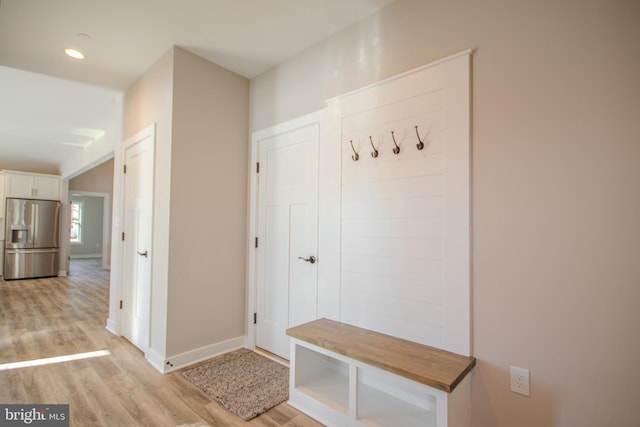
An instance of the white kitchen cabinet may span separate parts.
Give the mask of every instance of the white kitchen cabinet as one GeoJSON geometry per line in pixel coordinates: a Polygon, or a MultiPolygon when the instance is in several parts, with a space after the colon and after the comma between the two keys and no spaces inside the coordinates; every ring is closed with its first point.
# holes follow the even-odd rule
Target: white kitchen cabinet
{"type": "Polygon", "coordinates": [[[55,200],[60,200],[60,194],[61,178],[58,176],[34,175],[34,184],[32,192],[35,192],[34,197],[37,197],[38,199],[55,200]]]}
{"type": "Polygon", "coordinates": [[[55,175],[39,174],[11,171],[3,171],[4,183],[5,197],[25,198],[51,200],[60,200],[60,189],[61,181],[60,177],[55,175]]]}

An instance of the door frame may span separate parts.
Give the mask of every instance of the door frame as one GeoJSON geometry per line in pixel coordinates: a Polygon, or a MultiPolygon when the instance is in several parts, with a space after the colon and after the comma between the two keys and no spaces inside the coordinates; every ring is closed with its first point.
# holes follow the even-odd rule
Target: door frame
{"type": "MultiPolygon", "coordinates": [[[[71,201],[72,193],[84,196],[99,198],[103,198],[103,219],[101,237],[101,253],[102,257],[101,262],[103,269],[110,269],[109,248],[111,241],[111,236],[110,232],[111,228],[111,194],[107,193],[97,192],[83,191],[69,190],[69,201],[71,201]]],[[[70,254],[68,258],[72,258],[70,254]]],[[[66,271],[69,271],[68,266],[66,271]]]]}
{"type": "Polygon", "coordinates": [[[259,210],[258,199],[258,180],[257,165],[259,157],[259,145],[262,140],[310,126],[317,125],[319,129],[319,153],[322,142],[322,124],[325,110],[321,110],[293,119],[252,133],[251,138],[250,155],[248,171],[249,192],[248,199],[249,212],[248,221],[247,272],[247,303],[246,307],[247,331],[247,337],[246,346],[252,350],[256,348],[256,326],[254,322],[254,315],[257,311],[257,272],[258,258],[255,243],[258,236],[257,231],[259,210]]]}
{"type": "MultiPolygon", "coordinates": [[[[111,236],[111,271],[109,299],[109,315],[106,328],[111,332],[122,337],[122,311],[120,307],[120,302],[123,298],[124,290],[123,286],[124,266],[124,246],[121,237],[123,230],[123,223],[125,206],[124,199],[125,195],[123,171],[125,159],[125,153],[127,148],[147,138],[151,138],[152,142],[153,157],[152,172],[154,176],[152,180],[152,207],[155,199],[155,160],[156,138],[156,127],[155,123],[145,128],[123,141],[115,151],[114,160],[113,212],[111,236]]],[[[151,270],[150,279],[149,312],[151,314],[151,294],[153,287],[153,268],[151,270]]],[[[149,343],[149,341],[142,350],[148,359],[149,343]]],[[[152,212],[152,243],[153,245],[153,228],[154,216],[152,212]]],[[[149,318],[149,336],[151,336],[151,318],[149,318]]],[[[153,257],[151,258],[151,266],[153,267],[153,257]]]]}

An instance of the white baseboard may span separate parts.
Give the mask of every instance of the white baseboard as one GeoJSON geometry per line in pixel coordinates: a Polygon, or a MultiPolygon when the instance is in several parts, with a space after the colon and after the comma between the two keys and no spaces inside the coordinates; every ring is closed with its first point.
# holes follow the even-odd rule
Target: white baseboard
{"type": "Polygon", "coordinates": [[[145,357],[153,367],[157,369],[161,373],[166,373],[168,372],[165,367],[165,360],[163,356],[152,349],[149,349],[145,355],[145,357]]]}
{"type": "Polygon", "coordinates": [[[65,270],[59,270],[58,275],[58,277],[63,277],[67,276],[67,271],[65,270]]]}
{"type": "Polygon", "coordinates": [[[102,258],[102,254],[100,253],[96,254],[74,254],[70,255],[70,258],[73,259],[77,259],[96,258],[102,258]]]}
{"type": "Polygon", "coordinates": [[[119,331],[119,327],[118,323],[110,318],[107,318],[107,323],[105,328],[110,332],[115,335],[120,335],[118,331],[119,331]]]}
{"type": "Polygon", "coordinates": [[[150,348],[146,355],[147,360],[161,373],[168,373],[231,351],[242,348],[246,348],[246,336],[241,336],[220,342],[212,344],[193,350],[165,358],[150,348]]]}

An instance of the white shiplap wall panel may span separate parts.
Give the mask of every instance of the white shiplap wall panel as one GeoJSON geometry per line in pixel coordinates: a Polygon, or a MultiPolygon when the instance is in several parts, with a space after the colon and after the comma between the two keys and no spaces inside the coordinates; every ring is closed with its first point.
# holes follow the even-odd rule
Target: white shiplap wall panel
{"type": "MultiPolygon", "coordinates": [[[[359,273],[363,275],[374,275],[378,277],[385,277],[389,282],[393,282],[397,278],[402,279],[423,280],[441,283],[443,275],[442,270],[442,261],[438,260],[427,260],[384,257],[376,257],[344,254],[342,258],[343,264],[348,264],[341,270],[344,272],[359,273]]],[[[408,300],[412,300],[413,296],[404,295],[403,297],[408,300]]],[[[393,285],[388,285],[390,289],[393,285]]]]}
{"type": "MultiPolygon", "coordinates": [[[[343,181],[345,185],[365,184],[370,184],[375,190],[375,183],[379,181],[392,181],[396,179],[406,179],[412,177],[417,177],[435,175],[442,175],[444,168],[444,155],[440,153],[431,152],[427,155],[409,157],[404,155],[401,151],[402,157],[397,157],[386,160],[380,157],[385,156],[393,156],[392,150],[390,149],[385,152],[379,151],[379,161],[363,162],[357,165],[345,165],[343,169],[343,181]]],[[[412,151],[418,151],[414,147],[412,151]]]]}
{"type": "Polygon", "coordinates": [[[340,320],[348,323],[463,354],[470,355],[470,257],[469,253],[470,219],[469,131],[470,115],[470,51],[329,101],[330,116],[341,140],[341,223],[340,320]],[[418,134],[425,144],[424,150],[417,149],[416,125],[418,134]],[[353,161],[354,149],[359,155],[358,161],[353,161]],[[396,155],[393,137],[400,150],[396,155]],[[374,150],[378,151],[378,157],[371,156],[374,150]]]}
{"type": "Polygon", "coordinates": [[[442,239],[443,235],[442,218],[355,218],[342,220],[342,237],[368,237],[391,238],[411,238],[442,239]]]}
{"type": "Polygon", "coordinates": [[[435,304],[442,305],[442,282],[439,280],[435,281],[431,281],[424,277],[417,278],[408,278],[398,277],[394,278],[393,286],[389,286],[389,277],[374,274],[370,272],[357,272],[343,271],[343,289],[349,289],[361,292],[373,292],[399,298],[403,298],[407,295],[412,295],[414,300],[435,304]]]}
{"type": "Polygon", "coordinates": [[[416,324],[427,324],[436,327],[443,327],[442,305],[438,304],[434,304],[413,299],[409,301],[404,298],[393,297],[388,295],[370,292],[353,291],[349,287],[343,291],[344,299],[349,302],[349,307],[357,311],[363,312],[367,311],[381,316],[398,317],[398,313],[402,313],[401,318],[412,322],[416,324]]]}
{"type": "MultiPolygon", "coordinates": [[[[349,115],[343,116],[344,120],[342,130],[345,136],[349,136],[352,132],[356,134],[363,129],[369,131],[379,127],[388,128],[393,131],[393,127],[398,128],[398,124],[409,119],[414,120],[422,116],[426,116],[431,119],[442,114],[441,108],[443,103],[443,93],[442,88],[434,91],[422,93],[417,95],[402,99],[398,99],[384,105],[372,105],[367,109],[349,115]]],[[[441,128],[442,122],[437,120],[433,120],[435,126],[441,128]]]]}
{"type": "Polygon", "coordinates": [[[394,336],[399,336],[404,339],[421,343],[440,342],[444,341],[443,332],[443,328],[427,324],[417,323],[409,319],[378,314],[367,309],[363,311],[359,311],[349,306],[350,301],[348,299],[341,304],[345,305],[341,311],[341,321],[349,324],[362,326],[368,329],[394,336]],[[403,331],[400,336],[397,331],[403,331]]]}
{"type": "Polygon", "coordinates": [[[355,254],[374,257],[374,256],[391,258],[396,257],[409,259],[428,260],[442,260],[442,241],[429,241],[429,239],[419,238],[414,237],[408,238],[379,238],[367,236],[368,237],[348,237],[344,236],[342,239],[342,255],[355,254]]]}
{"type": "Polygon", "coordinates": [[[441,196],[434,196],[430,197],[401,198],[383,199],[359,200],[345,201],[342,206],[342,219],[360,218],[366,213],[369,218],[438,218],[442,216],[443,209],[442,205],[443,201],[441,196]]]}
{"type": "Polygon", "coordinates": [[[343,203],[358,200],[372,200],[376,199],[391,200],[435,196],[442,196],[443,192],[443,175],[428,175],[426,176],[400,178],[384,181],[380,180],[374,185],[370,182],[363,183],[343,181],[342,190],[342,195],[343,203]]]}

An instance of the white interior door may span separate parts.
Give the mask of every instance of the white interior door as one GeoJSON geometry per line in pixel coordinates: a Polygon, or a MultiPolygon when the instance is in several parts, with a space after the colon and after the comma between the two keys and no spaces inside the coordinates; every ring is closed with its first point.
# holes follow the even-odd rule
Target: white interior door
{"type": "Polygon", "coordinates": [[[258,154],[260,167],[258,189],[258,232],[259,240],[257,260],[257,307],[256,346],[287,359],[289,358],[289,342],[286,332],[286,328],[317,319],[317,263],[317,259],[318,185],[318,152],[319,130],[318,125],[311,125],[303,128],[273,136],[259,141],[258,154]]]}
{"type": "Polygon", "coordinates": [[[146,353],[149,344],[150,308],[152,219],[154,142],[151,134],[134,143],[125,148],[124,156],[126,168],[124,176],[124,204],[123,227],[125,236],[123,250],[122,335],[146,353]]]}

